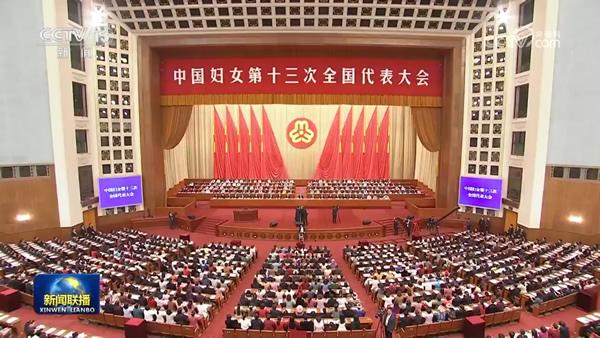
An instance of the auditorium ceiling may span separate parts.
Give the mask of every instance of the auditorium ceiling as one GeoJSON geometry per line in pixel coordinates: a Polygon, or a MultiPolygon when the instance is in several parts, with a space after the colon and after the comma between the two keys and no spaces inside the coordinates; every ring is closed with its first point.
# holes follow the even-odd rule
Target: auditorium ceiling
{"type": "Polygon", "coordinates": [[[273,32],[354,32],[364,32],[449,35],[465,35],[471,33],[483,20],[489,12],[496,10],[499,0],[94,0],[101,3],[135,33],[142,35],[157,35],[178,33],[273,32]]]}

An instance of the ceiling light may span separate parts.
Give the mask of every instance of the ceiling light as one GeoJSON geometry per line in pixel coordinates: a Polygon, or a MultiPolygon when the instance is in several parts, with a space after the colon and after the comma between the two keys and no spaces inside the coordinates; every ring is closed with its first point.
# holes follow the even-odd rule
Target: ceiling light
{"type": "Polygon", "coordinates": [[[511,16],[509,12],[508,8],[500,8],[498,13],[497,16],[497,21],[500,23],[507,23],[510,19],[511,16]]]}
{"type": "Polygon", "coordinates": [[[98,6],[92,11],[91,16],[91,26],[94,27],[102,27],[106,26],[107,20],[107,16],[105,8],[102,6],[98,6]]]}
{"type": "Polygon", "coordinates": [[[582,216],[578,215],[569,215],[568,217],[568,221],[572,223],[582,224],[583,220],[582,216]]]}
{"type": "Polygon", "coordinates": [[[18,214],[16,217],[16,221],[19,222],[25,222],[31,220],[31,215],[27,213],[23,214],[18,214]]]}

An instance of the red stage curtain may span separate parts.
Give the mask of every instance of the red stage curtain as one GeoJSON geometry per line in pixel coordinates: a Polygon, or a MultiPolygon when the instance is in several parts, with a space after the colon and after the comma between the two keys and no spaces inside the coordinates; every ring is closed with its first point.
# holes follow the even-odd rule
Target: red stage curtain
{"type": "Polygon", "coordinates": [[[328,179],[339,178],[340,174],[336,168],[339,168],[338,163],[340,152],[339,154],[340,139],[339,135],[340,129],[340,109],[339,107],[329,130],[329,133],[325,142],[317,168],[314,177],[317,179],[328,179]]]}
{"type": "Polygon", "coordinates": [[[341,167],[339,171],[341,175],[336,178],[353,178],[352,155],[352,107],[351,107],[343,127],[341,135],[341,159],[340,157],[341,167]]]}
{"type": "Polygon", "coordinates": [[[249,173],[250,143],[250,139],[249,130],[244,118],[242,114],[241,107],[238,106],[239,133],[239,139],[240,143],[238,159],[239,165],[239,178],[250,178],[249,173]]]}
{"type": "Polygon", "coordinates": [[[363,178],[363,167],[362,163],[363,159],[363,152],[364,130],[364,107],[361,112],[357,123],[354,129],[352,140],[352,160],[353,174],[353,178],[358,179],[363,178]]]}
{"type": "Polygon", "coordinates": [[[378,159],[376,155],[377,133],[377,112],[376,107],[371,116],[365,135],[364,142],[363,173],[362,178],[370,179],[376,178],[378,170],[378,159]]]}
{"type": "Polygon", "coordinates": [[[273,179],[287,179],[288,177],[286,169],[269,120],[264,107],[262,108],[263,130],[263,140],[264,150],[262,156],[263,167],[262,178],[273,179]]]}
{"type": "Polygon", "coordinates": [[[216,178],[226,178],[225,159],[225,151],[226,143],[225,130],[221,120],[215,108],[214,113],[214,139],[215,145],[214,150],[213,173],[216,178]]]}
{"type": "Polygon", "coordinates": [[[377,144],[377,161],[379,165],[377,177],[379,179],[390,179],[390,154],[388,150],[389,136],[389,126],[390,122],[389,111],[389,107],[388,107],[379,128],[377,144]]]}
{"type": "Polygon", "coordinates": [[[226,172],[227,177],[232,178],[239,178],[239,162],[237,158],[238,156],[238,140],[237,129],[231,116],[229,109],[227,109],[226,113],[227,135],[227,157],[226,161],[228,170],[226,172]]]}
{"type": "Polygon", "coordinates": [[[254,112],[251,107],[251,149],[249,161],[249,177],[257,179],[262,177],[261,174],[261,132],[259,124],[254,112]]]}

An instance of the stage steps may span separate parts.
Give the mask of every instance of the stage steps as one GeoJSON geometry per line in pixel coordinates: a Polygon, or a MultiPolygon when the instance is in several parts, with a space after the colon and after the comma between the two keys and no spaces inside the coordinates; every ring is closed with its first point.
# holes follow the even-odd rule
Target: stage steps
{"type": "Polygon", "coordinates": [[[219,225],[224,223],[228,221],[226,219],[222,219],[206,217],[193,231],[193,232],[200,233],[208,235],[217,235],[217,233],[218,225],[219,225]]]}
{"type": "MultiPolygon", "coordinates": [[[[394,234],[394,228],[393,226],[394,218],[386,218],[384,219],[374,220],[374,222],[384,226],[384,236],[389,236],[394,234]]],[[[404,227],[400,226],[399,233],[400,234],[402,234],[404,230],[404,227]]]]}

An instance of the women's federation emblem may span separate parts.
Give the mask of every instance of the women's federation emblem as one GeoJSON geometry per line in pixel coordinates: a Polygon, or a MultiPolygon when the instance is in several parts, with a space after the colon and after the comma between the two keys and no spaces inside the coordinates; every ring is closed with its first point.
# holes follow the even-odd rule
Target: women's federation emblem
{"type": "Polygon", "coordinates": [[[305,118],[297,118],[290,122],[287,128],[287,139],[290,144],[296,148],[303,149],[310,147],[315,142],[317,135],[316,125],[310,120],[305,118]]]}

